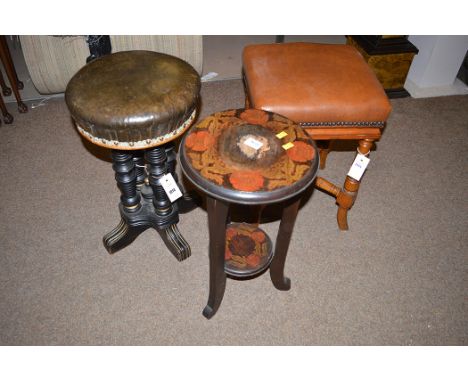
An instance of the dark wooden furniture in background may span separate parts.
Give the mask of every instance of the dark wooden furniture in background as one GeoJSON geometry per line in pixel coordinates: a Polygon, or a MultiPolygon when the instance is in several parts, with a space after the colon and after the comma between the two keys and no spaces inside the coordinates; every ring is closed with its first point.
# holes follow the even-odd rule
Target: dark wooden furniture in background
{"type": "Polygon", "coordinates": [[[208,302],[203,312],[205,318],[210,318],[217,312],[224,294],[227,275],[239,279],[252,278],[269,267],[272,281],[277,289],[286,290],[290,289],[290,280],[284,276],[284,265],[302,193],[314,180],[319,164],[319,160],[315,144],[298,125],[283,116],[259,110],[237,109],[213,114],[194,126],[182,140],[179,152],[181,169],[190,181],[207,196],[209,228],[209,241],[210,281],[208,302]],[[257,206],[283,202],[283,213],[274,249],[269,236],[255,224],[237,223],[228,224],[230,204],[257,206]]]}
{"type": "MultiPolygon", "coordinates": [[[[0,59],[2,63],[9,81],[11,88],[7,86],[0,71],[0,84],[3,96],[10,96],[12,89],[16,99],[19,113],[24,113],[28,110],[26,105],[22,102],[19,90],[23,89],[24,85],[18,78],[14,64],[8,46],[6,38],[4,35],[0,35],[0,59]]],[[[13,118],[11,114],[9,114],[1,96],[0,97],[0,108],[4,118],[4,122],[8,124],[13,122],[13,118]]]]}
{"type": "Polygon", "coordinates": [[[178,230],[179,212],[187,212],[196,206],[190,195],[186,194],[175,202],[171,203],[162,186],[164,176],[169,173],[178,181],[175,171],[175,155],[173,141],[187,130],[195,119],[199,99],[200,81],[198,73],[185,61],[169,55],[146,51],[130,51],[111,54],[92,61],[77,72],[67,86],[65,97],[67,105],[81,135],[87,140],[99,146],[112,149],[112,158],[116,181],[121,193],[119,208],[121,220],[117,227],[102,238],[108,253],[113,253],[128,245],[141,233],[150,227],[156,229],[174,256],[180,261],[190,256],[190,247],[178,230]]]}
{"type": "Polygon", "coordinates": [[[414,56],[418,53],[418,49],[412,43],[408,41],[407,36],[395,35],[369,36],[371,35],[354,36],[347,36],[347,44],[354,46],[358,49],[374,72],[390,98],[398,98],[410,96],[404,88],[405,81],[414,56]]]}
{"type": "MultiPolygon", "coordinates": [[[[379,139],[391,109],[388,99],[375,75],[356,49],[348,45],[339,45],[304,43],[248,45],[243,52],[244,79],[246,91],[246,105],[257,109],[261,109],[281,114],[297,122],[314,140],[323,141],[320,153],[321,168],[325,167],[330,141],[337,140],[358,140],[358,151],[364,155],[368,155],[375,140],[379,139]]],[[[334,196],[338,205],[337,218],[339,229],[348,230],[347,214],[356,199],[360,181],[347,176],[343,188],[338,187],[322,178],[317,178],[316,187],[334,196]]]]}

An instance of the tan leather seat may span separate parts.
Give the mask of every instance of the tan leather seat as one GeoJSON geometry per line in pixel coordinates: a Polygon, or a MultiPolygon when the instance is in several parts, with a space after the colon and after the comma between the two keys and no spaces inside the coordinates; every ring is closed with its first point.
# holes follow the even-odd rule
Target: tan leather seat
{"type": "MultiPolygon", "coordinates": [[[[340,45],[305,43],[285,43],[253,45],[247,46],[243,53],[244,80],[247,94],[246,103],[251,107],[281,114],[299,123],[314,140],[329,141],[337,139],[359,140],[359,151],[365,155],[369,153],[374,141],[380,138],[381,132],[391,111],[391,105],[382,87],[372,70],[354,46],[340,45]]],[[[342,189],[318,176],[316,186],[336,196],[338,205],[338,224],[341,230],[348,229],[347,212],[354,204],[360,182],[347,176],[342,189]]],[[[329,148],[327,143],[320,152],[321,168],[324,168],[329,148]]]]}
{"type": "Polygon", "coordinates": [[[252,107],[282,114],[300,123],[309,122],[327,122],[342,125],[353,125],[361,121],[364,126],[380,126],[385,122],[391,110],[391,106],[383,89],[371,69],[357,50],[353,46],[303,43],[248,45],[243,52],[244,72],[252,107]]]}

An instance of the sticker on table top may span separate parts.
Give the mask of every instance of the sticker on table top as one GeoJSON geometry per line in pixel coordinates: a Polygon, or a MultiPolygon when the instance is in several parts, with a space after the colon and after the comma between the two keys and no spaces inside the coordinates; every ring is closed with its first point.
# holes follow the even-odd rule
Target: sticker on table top
{"type": "Polygon", "coordinates": [[[370,159],[365,156],[361,154],[357,154],[357,155],[347,175],[354,179],[358,181],[360,181],[361,178],[367,167],[369,162],[370,162],[370,159]]]}
{"type": "Polygon", "coordinates": [[[251,137],[249,137],[242,143],[256,150],[260,149],[263,145],[263,143],[251,137]]]}
{"type": "Polygon", "coordinates": [[[276,137],[279,139],[281,139],[287,136],[288,134],[284,131],[279,132],[281,133],[276,134],[276,137]]]}
{"type": "Polygon", "coordinates": [[[290,148],[294,147],[294,144],[291,142],[289,142],[283,145],[282,146],[283,149],[286,150],[290,149],[290,148]]]}
{"type": "Polygon", "coordinates": [[[161,184],[168,197],[171,202],[173,202],[182,196],[182,194],[173,177],[172,174],[168,173],[161,178],[161,184]]]}

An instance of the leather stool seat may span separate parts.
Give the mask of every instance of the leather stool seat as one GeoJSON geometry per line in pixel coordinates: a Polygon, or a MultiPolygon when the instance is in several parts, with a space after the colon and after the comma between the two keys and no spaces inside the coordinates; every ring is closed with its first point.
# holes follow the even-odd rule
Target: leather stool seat
{"type": "Polygon", "coordinates": [[[243,56],[244,71],[250,100],[252,107],[282,114],[299,123],[311,126],[377,126],[382,127],[390,112],[391,107],[387,97],[376,77],[359,52],[353,46],[343,45],[299,43],[288,43],[286,44],[271,44],[248,46],[244,49],[243,56]]]}
{"type": "Polygon", "coordinates": [[[75,74],[68,84],[65,95],[68,107],[81,135],[95,144],[113,149],[126,150],[144,149],[161,145],[178,137],[189,127],[195,118],[200,88],[200,78],[194,68],[181,59],[161,53],[146,51],[127,51],[116,53],[99,58],[85,66],[75,74]]]}

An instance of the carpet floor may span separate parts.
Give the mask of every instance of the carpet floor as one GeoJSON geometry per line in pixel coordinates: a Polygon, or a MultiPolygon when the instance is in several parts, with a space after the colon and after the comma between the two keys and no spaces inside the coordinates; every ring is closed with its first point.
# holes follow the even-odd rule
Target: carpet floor
{"type": "MultiPolygon", "coordinates": [[[[117,224],[119,195],[107,152],[83,141],[75,130],[63,99],[51,100],[25,114],[14,113],[15,123],[0,126],[0,345],[468,345],[468,238],[467,170],[468,166],[468,96],[454,96],[425,99],[392,99],[393,111],[381,140],[374,151],[355,205],[349,215],[350,231],[340,233],[336,224],[336,208],[333,198],[318,191],[309,192],[298,216],[286,264],[286,273],[292,280],[292,290],[283,293],[274,288],[267,273],[247,282],[228,279],[224,301],[214,319],[207,320],[200,314],[208,298],[208,233],[206,211],[203,207],[181,216],[179,227],[192,249],[192,256],[180,264],[167,250],[156,232],[147,230],[130,246],[111,256],[102,245],[102,236],[117,224]]],[[[204,83],[202,90],[202,117],[216,111],[243,106],[243,90],[241,80],[204,83]]],[[[356,153],[342,148],[329,154],[327,167],[320,175],[340,185],[356,153]]],[[[263,227],[274,238],[279,224],[278,219],[269,219],[263,227]]]]}

